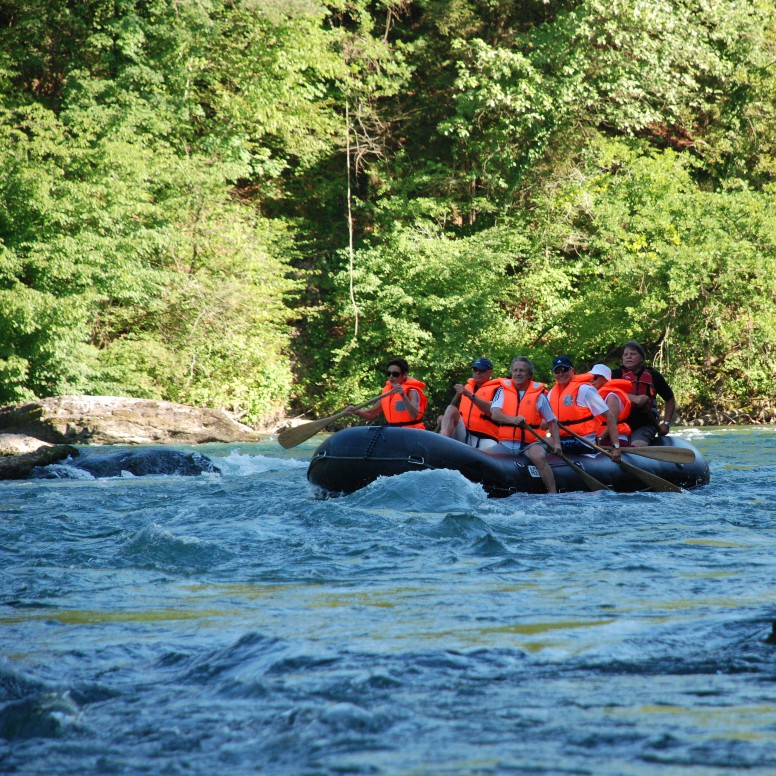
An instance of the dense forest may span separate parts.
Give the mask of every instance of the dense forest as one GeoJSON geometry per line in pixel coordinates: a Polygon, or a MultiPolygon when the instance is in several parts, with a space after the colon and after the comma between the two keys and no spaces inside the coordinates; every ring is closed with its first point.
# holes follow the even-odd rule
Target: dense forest
{"type": "Polygon", "coordinates": [[[486,353],[502,374],[514,354],[531,356],[546,380],[553,355],[568,353],[583,367],[600,360],[615,365],[621,342],[638,338],[672,383],[684,414],[715,407],[747,409],[772,399],[776,360],[776,3],[770,0],[59,0],[0,0],[0,404],[66,393],[115,394],[226,408],[255,425],[283,408],[326,413],[379,392],[388,356],[404,356],[430,389],[431,407],[440,411],[475,357],[486,353]]]}

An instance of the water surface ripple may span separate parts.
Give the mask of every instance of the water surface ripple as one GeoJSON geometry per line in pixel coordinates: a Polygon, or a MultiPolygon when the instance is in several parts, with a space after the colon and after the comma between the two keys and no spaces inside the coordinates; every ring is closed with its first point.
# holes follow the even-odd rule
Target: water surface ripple
{"type": "Polygon", "coordinates": [[[304,476],[316,440],[285,452],[272,440],[250,446],[199,447],[223,469],[223,476],[82,478],[0,482],[0,772],[30,774],[567,774],[720,774],[776,772],[776,646],[766,642],[776,615],[773,580],[776,551],[776,427],[678,430],[707,455],[713,473],[710,486],[685,493],[581,493],[488,500],[481,489],[452,472],[424,472],[383,479],[344,499],[315,500],[304,476]]]}

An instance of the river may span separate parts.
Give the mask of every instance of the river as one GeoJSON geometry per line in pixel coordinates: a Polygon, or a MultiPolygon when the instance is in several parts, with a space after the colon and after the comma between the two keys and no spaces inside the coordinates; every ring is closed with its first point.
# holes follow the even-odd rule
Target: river
{"type": "Polygon", "coordinates": [[[223,475],[59,479],[0,482],[0,772],[31,774],[494,774],[763,774],[776,772],[776,646],[766,642],[776,615],[776,427],[677,429],[704,453],[711,466],[711,485],[690,492],[625,494],[603,492],[487,499],[481,489],[452,472],[423,472],[383,479],[348,497],[317,501],[305,480],[306,466],[319,438],[284,452],[272,438],[255,445],[198,447],[222,468],[223,475]]]}

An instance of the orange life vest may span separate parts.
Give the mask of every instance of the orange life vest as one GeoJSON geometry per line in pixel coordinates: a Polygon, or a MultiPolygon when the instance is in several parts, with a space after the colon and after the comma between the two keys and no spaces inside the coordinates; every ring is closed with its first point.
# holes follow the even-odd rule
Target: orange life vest
{"type": "MultiPolygon", "coordinates": [[[[522,415],[530,427],[538,430],[542,421],[541,415],[537,408],[538,398],[546,392],[546,386],[542,383],[532,381],[526,389],[521,397],[511,380],[501,379],[496,381],[490,381],[499,383],[504,395],[502,410],[505,414],[514,416],[522,415]]],[[[497,423],[498,439],[504,441],[518,441],[522,443],[528,443],[536,441],[536,437],[522,427],[497,423]]],[[[539,431],[540,436],[544,433],[539,431]]]]}
{"type": "MultiPolygon", "coordinates": [[[[631,402],[627,394],[631,388],[631,384],[629,380],[623,379],[610,379],[599,389],[599,393],[604,400],[612,393],[618,396],[622,404],[622,408],[619,414],[618,419],[617,430],[619,435],[629,437],[631,433],[631,429],[629,425],[624,422],[629,416],[631,409],[631,402]]],[[[606,433],[607,428],[605,420],[601,416],[597,416],[598,424],[597,436],[600,438],[606,433]]]]}
{"type": "MultiPolygon", "coordinates": [[[[411,388],[417,391],[420,398],[419,415],[413,419],[405,408],[404,399],[398,394],[392,394],[381,399],[381,406],[388,425],[412,428],[425,429],[425,425],[422,421],[423,415],[427,405],[427,399],[423,391],[425,383],[408,376],[402,386],[405,393],[411,388]]],[[[395,386],[387,380],[382,393],[387,394],[395,386]]]]}
{"type": "MultiPolygon", "coordinates": [[[[597,421],[588,407],[577,405],[577,396],[582,385],[589,385],[588,381],[580,381],[572,378],[571,382],[563,389],[556,383],[550,391],[548,396],[552,410],[560,422],[568,426],[574,426],[573,430],[580,436],[595,435],[597,427],[597,421]]],[[[560,436],[568,438],[570,434],[562,429],[559,429],[560,436]]]]}
{"type": "MultiPolygon", "coordinates": [[[[462,393],[459,409],[462,421],[469,432],[474,435],[481,438],[498,439],[498,427],[489,414],[483,413],[470,398],[462,393]]],[[[495,392],[501,384],[499,380],[486,381],[477,388],[474,379],[470,378],[466,384],[466,388],[484,401],[492,401],[495,392]]]]}

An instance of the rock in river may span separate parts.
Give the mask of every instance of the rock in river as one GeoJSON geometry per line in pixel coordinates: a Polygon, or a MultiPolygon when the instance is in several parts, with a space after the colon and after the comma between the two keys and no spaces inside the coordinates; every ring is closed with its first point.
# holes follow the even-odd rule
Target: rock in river
{"type": "Polygon", "coordinates": [[[18,404],[0,408],[0,431],[29,435],[37,439],[56,444],[195,444],[217,442],[229,443],[258,441],[260,435],[222,410],[192,407],[171,402],[121,397],[73,395],[47,398],[24,404],[18,404]]]}

